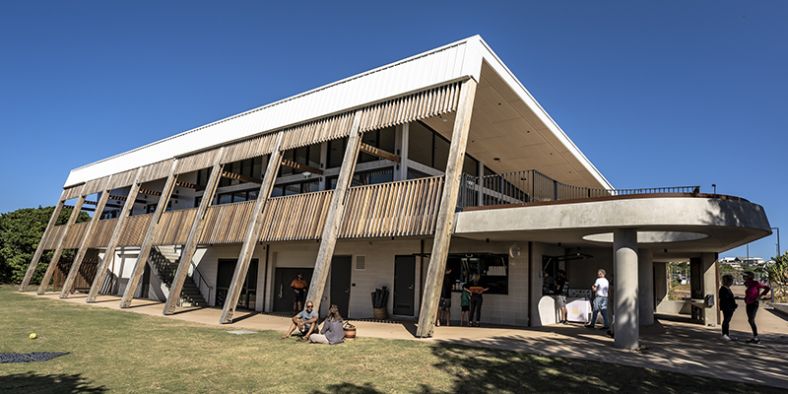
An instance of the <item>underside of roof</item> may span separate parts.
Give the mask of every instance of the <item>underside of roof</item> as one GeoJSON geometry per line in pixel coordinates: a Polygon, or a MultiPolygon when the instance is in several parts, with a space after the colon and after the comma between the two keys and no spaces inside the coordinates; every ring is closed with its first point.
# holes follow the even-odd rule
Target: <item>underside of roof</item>
{"type": "MultiPolygon", "coordinates": [[[[474,36],[336,82],[331,84],[190,130],[162,140],[72,170],[63,187],[69,187],[172,159],[182,157],[214,147],[261,136],[279,130],[345,113],[359,108],[369,108],[374,105],[468,78],[480,80],[483,72],[495,77],[486,78],[504,86],[512,100],[529,109],[527,114],[542,134],[547,135],[562,159],[570,163],[569,167],[560,169],[559,180],[577,178],[579,182],[589,186],[612,188],[607,181],[549,116],[479,36],[474,36]]],[[[476,148],[469,146],[469,154],[476,148]]],[[[482,104],[487,100],[476,100],[482,104]]]]}

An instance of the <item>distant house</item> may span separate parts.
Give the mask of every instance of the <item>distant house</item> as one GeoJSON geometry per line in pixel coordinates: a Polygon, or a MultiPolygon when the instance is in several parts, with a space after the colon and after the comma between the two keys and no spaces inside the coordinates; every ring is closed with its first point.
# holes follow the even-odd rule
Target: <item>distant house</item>
{"type": "MultiPolygon", "coordinates": [[[[576,296],[587,294],[599,268],[606,268],[613,287],[610,304],[616,315],[616,347],[637,347],[638,324],[652,324],[655,304],[665,292],[665,284],[652,278],[665,275],[664,261],[688,260],[703,279],[702,294],[714,294],[717,253],[771,234],[763,207],[738,197],[702,193],[696,186],[638,189],[615,189],[480,37],[474,36],[70,170],[56,213],[66,204],[96,210],[93,219],[83,223],[49,224],[31,264],[31,273],[44,249],[56,252],[39,292],[47,291],[62,249],[79,249],[73,264],[62,273],[63,298],[81,282],[93,302],[99,293],[123,295],[121,305],[127,308],[134,297],[163,300],[166,315],[187,304],[223,308],[221,322],[230,323],[237,308],[270,313],[291,313],[294,298],[289,283],[299,273],[310,283],[308,297],[325,311],[328,304],[337,304],[345,317],[373,318],[372,291],[386,286],[391,292],[385,311],[398,319],[418,319],[417,337],[431,336],[443,282],[451,280],[452,316],[458,316],[461,285],[476,277],[489,289],[483,303],[482,323],[535,327],[555,322],[554,296],[543,282],[564,269],[576,296]],[[79,269],[83,261],[93,261],[93,270],[79,269]]],[[[618,149],[668,155],[622,139],[618,149]]],[[[717,324],[717,307],[705,310],[706,324],[717,324]]]]}

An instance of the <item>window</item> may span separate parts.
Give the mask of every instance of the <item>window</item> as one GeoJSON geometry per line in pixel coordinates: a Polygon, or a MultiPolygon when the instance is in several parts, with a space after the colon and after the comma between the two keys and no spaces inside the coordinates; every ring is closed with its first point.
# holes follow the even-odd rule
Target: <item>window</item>
{"type": "Polygon", "coordinates": [[[427,128],[420,122],[414,122],[409,125],[408,146],[408,157],[409,159],[428,166],[432,166],[433,164],[432,151],[432,131],[427,128]]]}
{"type": "MultiPolygon", "coordinates": [[[[393,167],[389,167],[385,168],[355,173],[351,181],[351,186],[360,186],[374,184],[384,183],[393,181],[393,167]]],[[[332,190],[336,188],[336,184],[339,176],[326,177],[326,185],[328,190],[332,190]]]]}
{"type": "MultiPolygon", "coordinates": [[[[395,153],[395,127],[389,127],[387,128],[368,132],[363,135],[362,140],[363,143],[367,144],[391,153],[395,153]]],[[[381,160],[378,157],[361,152],[358,161],[360,163],[381,160]]]]}
{"type": "Polygon", "coordinates": [[[340,167],[342,163],[346,145],[347,143],[347,137],[342,139],[333,140],[328,142],[328,150],[327,167],[330,168],[336,167],[340,167]]]}
{"type": "Polygon", "coordinates": [[[508,255],[504,254],[480,253],[473,254],[449,254],[447,261],[447,269],[451,268],[451,272],[448,277],[455,283],[451,288],[455,291],[461,291],[463,284],[468,283],[473,279],[477,278],[482,286],[489,288],[486,294],[508,294],[508,255]]]}

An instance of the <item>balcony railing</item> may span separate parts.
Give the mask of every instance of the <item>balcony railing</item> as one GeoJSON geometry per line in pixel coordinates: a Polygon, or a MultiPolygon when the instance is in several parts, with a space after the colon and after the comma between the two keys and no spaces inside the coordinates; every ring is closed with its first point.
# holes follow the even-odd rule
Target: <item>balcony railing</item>
{"type": "Polygon", "coordinates": [[[481,177],[463,174],[458,201],[458,208],[482,206],[507,205],[522,205],[537,202],[543,202],[569,200],[579,200],[603,197],[645,194],[700,194],[700,186],[683,186],[629,189],[615,189],[593,188],[570,185],[559,182],[535,170],[526,170],[501,174],[489,175],[481,177]]]}

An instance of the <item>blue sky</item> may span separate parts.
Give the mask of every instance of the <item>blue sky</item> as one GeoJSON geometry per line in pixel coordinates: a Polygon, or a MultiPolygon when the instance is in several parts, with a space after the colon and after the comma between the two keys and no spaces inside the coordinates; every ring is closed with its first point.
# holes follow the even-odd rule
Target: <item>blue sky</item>
{"type": "MultiPolygon", "coordinates": [[[[719,193],[739,195],[764,206],[771,222],[783,230],[782,249],[788,249],[788,182],[785,155],[788,139],[788,1],[611,2],[565,1],[539,2],[341,2],[301,1],[282,6],[260,2],[70,2],[0,1],[0,130],[3,146],[0,164],[4,192],[0,197],[0,212],[54,203],[70,169],[180,132],[470,35],[481,35],[591,160],[619,188],[697,184],[709,191],[715,182],[719,193]]],[[[775,236],[751,244],[750,255],[770,256],[775,253],[775,236]]],[[[722,255],[745,255],[744,247],[722,255]]]]}

